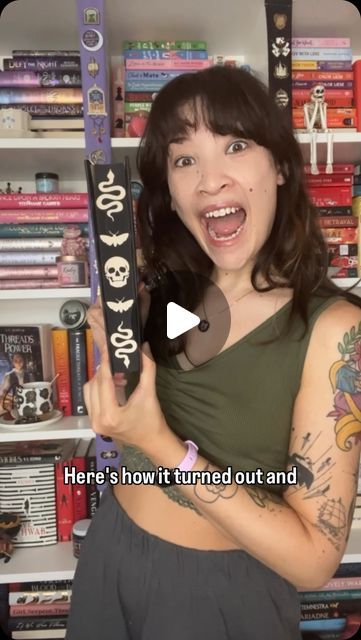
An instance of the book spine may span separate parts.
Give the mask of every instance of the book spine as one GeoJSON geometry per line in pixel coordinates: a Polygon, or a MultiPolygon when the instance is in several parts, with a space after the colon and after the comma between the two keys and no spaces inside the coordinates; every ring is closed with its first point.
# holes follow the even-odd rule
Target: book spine
{"type": "Polygon", "coordinates": [[[354,278],[358,277],[358,269],[357,267],[351,268],[353,267],[343,267],[339,269],[335,266],[335,272],[330,276],[333,278],[354,278]]]}
{"type": "Polygon", "coordinates": [[[41,616],[46,615],[51,616],[62,615],[70,610],[70,603],[62,603],[64,604],[44,605],[11,605],[9,608],[10,617],[13,616],[23,617],[32,616],[41,616]]]}
{"type": "Polygon", "coordinates": [[[337,590],[346,589],[361,589],[361,576],[357,577],[337,578],[333,578],[327,582],[324,586],[320,588],[321,591],[325,591],[337,589],[337,590]]]}
{"type": "Polygon", "coordinates": [[[0,239],[0,251],[23,251],[30,250],[34,251],[43,250],[58,250],[60,251],[62,239],[60,238],[19,238],[15,239],[11,238],[5,239],[0,239]]]}
{"type": "Polygon", "coordinates": [[[161,49],[172,50],[176,49],[185,50],[203,50],[207,49],[206,42],[202,40],[177,40],[169,41],[165,40],[153,41],[142,41],[138,40],[132,41],[127,40],[123,42],[123,49],[161,49]]]}
{"type": "Polygon", "coordinates": [[[150,111],[152,106],[152,102],[125,102],[125,113],[134,113],[141,110],[144,111],[150,111]]]}
{"type": "Polygon", "coordinates": [[[59,223],[71,223],[88,222],[88,213],[87,209],[73,209],[57,210],[49,208],[39,209],[13,209],[5,210],[0,208],[0,224],[36,224],[59,223]]]}
{"type": "Polygon", "coordinates": [[[320,216],[352,216],[353,214],[352,210],[352,206],[336,206],[330,205],[332,206],[320,206],[316,207],[317,211],[320,216]]]}
{"type": "MultiPolygon", "coordinates": [[[[73,498],[73,522],[77,522],[79,520],[87,518],[87,492],[86,485],[75,482],[72,486],[73,498]]],[[[75,467],[77,472],[86,472],[86,456],[74,456],[71,462],[72,466],[75,467]]]]}
{"type": "Polygon", "coordinates": [[[170,70],[182,70],[187,73],[191,70],[200,70],[210,67],[211,63],[208,59],[200,60],[184,60],[176,58],[171,60],[164,60],[160,59],[150,60],[140,60],[134,59],[126,61],[126,69],[151,70],[163,69],[170,70]]]}
{"type": "Polygon", "coordinates": [[[30,72],[2,71],[4,72],[0,72],[0,87],[18,88],[39,87],[51,87],[55,86],[62,87],[81,87],[81,78],[80,73],[73,72],[72,74],[52,71],[30,72]]]}
{"type": "Polygon", "coordinates": [[[59,408],[63,411],[64,416],[72,416],[71,385],[71,375],[69,351],[69,346],[68,333],[67,329],[59,328],[54,328],[52,331],[52,341],[54,365],[54,372],[57,376],[56,381],[57,399],[59,408]]]}
{"type": "Polygon", "coordinates": [[[61,57],[59,58],[75,57],[79,60],[80,55],[78,50],[12,50],[12,57],[29,57],[31,58],[36,57],[61,57]]]}
{"type": "Polygon", "coordinates": [[[352,62],[350,61],[330,60],[332,61],[322,60],[298,60],[292,59],[292,70],[305,70],[338,71],[352,71],[352,62]]]}
{"type": "MultiPolygon", "coordinates": [[[[330,109],[335,108],[353,108],[353,99],[348,97],[329,97],[329,96],[325,99],[327,100],[327,104],[330,109]]],[[[303,107],[304,104],[309,101],[309,93],[307,97],[300,97],[292,96],[292,108],[298,108],[303,107]]]]}
{"type": "Polygon", "coordinates": [[[6,266],[25,265],[38,265],[42,264],[47,265],[51,265],[56,263],[56,259],[60,254],[60,252],[27,252],[23,253],[19,252],[13,252],[7,251],[0,254],[0,265],[6,266]]]}
{"type": "Polygon", "coordinates": [[[150,80],[140,80],[142,81],[134,80],[125,80],[124,87],[125,85],[125,98],[129,104],[131,102],[128,98],[128,94],[133,92],[144,93],[150,93],[154,100],[154,94],[160,91],[162,87],[166,84],[167,80],[163,81],[152,79],[150,80]]]}
{"type": "Polygon", "coordinates": [[[319,207],[345,206],[352,207],[352,189],[340,187],[330,187],[326,188],[316,187],[309,187],[308,190],[309,195],[314,206],[319,207]]]}
{"type": "Polygon", "coordinates": [[[88,197],[87,193],[67,193],[46,193],[38,194],[34,193],[14,194],[0,194],[0,209],[6,209],[40,208],[69,208],[71,209],[75,207],[82,208],[86,208],[88,205],[88,197]]]}
{"type": "MultiPolygon", "coordinates": [[[[343,80],[339,81],[329,80],[331,81],[322,81],[322,85],[327,89],[352,89],[354,84],[353,81],[347,81],[343,80]]],[[[307,89],[309,90],[318,84],[319,84],[319,80],[318,82],[306,80],[294,80],[292,83],[293,90],[302,89],[307,89]]]]}
{"type": "Polygon", "coordinates": [[[126,99],[128,103],[135,102],[152,102],[157,94],[157,92],[147,91],[129,91],[125,93],[125,99],[126,99]]]}
{"type": "MultiPolygon", "coordinates": [[[[327,124],[329,128],[342,127],[340,128],[356,127],[357,116],[356,115],[356,108],[329,108],[327,114],[327,124]]],[[[304,113],[304,109],[299,107],[292,110],[293,124],[295,128],[306,128],[304,113]]],[[[323,169],[321,173],[325,173],[323,169]]],[[[337,173],[336,169],[334,172],[337,173]]]]}
{"type": "Polygon", "coordinates": [[[345,590],[338,590],[318,591],[300,592],[299,594],[301,603],[305,603],[310,601],[317,602],[323,601],[344,600],[348,600],[361,599],[361,590],[357,589],[354,590],[350,589],[345,590]]]}
{"type": "Polygon", "coordinates": [[[111,91],[112,107],[111,111],[112,117],[112,137],[124,137],[124,62],[121,60],[111,66],[111,91]]]}
{"type": "MultiPolygon", "coordinates": [[[[333,169],[334,173],[340,174],[342,173],[349,174],[353,175],[354,171],[354,164],[350,163],[333,163],[333,169]]],[[[326,165],[321,164],[317,166],[320,174],[326,174],[326,165]]],[[[311,165],[307,163],[304,167],[304,172],[307,174],[311,174],[311,165]]]]}
{"type": "Polygon", "coordinates": [[[33,118],[44,117],[83,117],[83,104],[40,104],[36,103],[32,104],[16,104],[12,103],[7,105],[7,108],[17,109],[21,109],[29,113],[33,118]]]}
{"type": "MultiPolygon", "coordinates": [[[[95,514],[99,504],[99,493],[96,484],[95,479],[91,479],[91,481],[86,485],[87,497],[87,510],[88,518],[93,518],[95,514]]],[[[96,473],[97,469],[95,453],[87,456],[86,461],[87,472],[91,472],[96,473]]]]}
{"type": "Polygon", "coordinates": [[[339,216],[335,217],[327,216],[321,216],[317,219],[319,224],[323,229],[332,228],[354,228],[358,227],[358,219],[354,216],[339,216]]]}
{"type": "Polygon", "coordinates": [[[0,280],[0,290],[28,289],[53,289],[59,287],[59,283],[57,279],[50,279],[44,280],[40,279],[34,280],[21,280],[13,279],[11,280],[0,280]]]}
{"type": "MultiPolygon", "coordinates": [[[[341,256],[350,257],[357,257],[358,253],[358,247],[357,243],[353,243],[349,244],[343,243],[344,244],[330,242],[328,245],[328,249],[329,257],[338,256],[343,257],[341,256]]],[[[354,266],[353,264],[349,266],[354,266]]]]}
{"type": "Polygon", "coordinates": [[[360,604],[358,600],[344,600],[338,601],[336,598],[335,600],[315,602],[305,602],[300,605],[301,617],[307,620],[306,615],[318,615],[318,617],[342,617],[343,614],[354,613],[359,613],[360,609],[360,604]]]}
{"type": "Polygon", "coordinates": [[[13,582],[9,584],[9,592],[17,591],[21,591],[21,590],[34,592],[41,591],[56,591],[60,589],[63,590],[71,590],[73,582],[72,580],[56,580],[54,581],[43,581],[21,582],[13,582]]]}
{"type": "MultiPolygon", "coordinates": [[[[334,90],[325,88],[325,99],[327,103],[329,99],[349,98],[353,99],[353,90],[349,89],[334,89],[334,90]]],[[[293,89],[292,94],[292,98],[299,100],[303,99],[307,101],[310,99],[310,91],[305,89],[293,89]]]]}
{"type": "Polygon", "coordinates": [[[72,536],[73,514],[73,498],[72,487],[71,483],[65,484],[64,479],[64,469],[69,466],[69,461],[59,461],[55,466],[56,494],[56,512],[57,534],[57,540],[60,542],[70,541],[72,536]]]}
{"type": "Polygon", "coordinates": [[[5,466],[0,469],[0,512],[14,512],[21,515],[21,527],[19,532],[13,539],[14,546],[20,547],[44,546],[56,543],[56,509],[54,464],[23,465],[16,462],[16,466],[5,466]]]}
{"type": "Polygon", "coordinates": [[[358,242],[358,228],[352,227],[343,227],[345,228],[337,227],[335,228],[329,227],[322,229],[324,238],[327,243],[346,244],[353,244],[358,242]]]}
{"type": "Polygon", "coordinates": [[[8,596],[8,601],[9,605],[26,605],[41,604],[66,603],[70,603],[72,592],[70,588],[66,590],[54,590],[32,591],[11,591],[8,596]]]}
{"type": "Polygon", "coordinates": [[[124,49],[123,54],[126,65],[128,60],[138,60],[142,61],[155,60],[165,60],[167,61],[172,60],[191,61],[208,60],[208,52],[205,50],[177,50],[155,49],[124,49]]]}
{"type": "Polygon", "coordinates": [[[66,104],[82,104],[82,92],[80,88],[50,88],[42,87],[33,89],[21,88],[0,88],[0,105],[6,105],[13,103],[21,104],[28,103],[53,104],[53,103],[66,104]]]}
{"type": "MultiPolygon", "coordinates": [[[[16,224],[0,224],[0,238],[25,238],[56,237],[63,238],[64,230],[69,226],[66,224],[54,224],[50,223],[48,224],[28,224],[24,225],[16,224]]],[[[83,222],[78,225],[81,230],[83,236],[88,236],[88,225],[83,222]]],[[[1,220],[1,212],[0,214],[0,222],[1,220]]]]}
{"type": "Polygon", "coordinates": [[[85,343],[85,334],[84,330],[75,330],[71,329],[69,332],[69,345],[70,359],[71,381],[72,415],[85,415],[87,414],[83,393],[83,387],[87,380],[86,348],[85,343]]]}
{"type": "Polygon", "coordinates": [[[28,615],[26,616],[11,616],[8,620],[8,631],[24,631],[50,629],[66,629],[68,619],[68,615],[56,616],[58,617],[44,615],[37,617],[28,615]]]}
{"type": "Polygon", "coordinates": [[[352,175],[348,174],[339,174],[335,173],[328,175],[329,174],[315,175],[308,174],[306,180],[308,186],[322,186],[326,187],[329,185],[338,186],[351,185],[353,179],[352,175]]]}
{"type": "Polygon", "coordinates": [[[41,57],[35,58],[26,57],[22,58],[3,58],[3,67],[4,71],[71,71],[80,72],[80,66],[79,59],[75,57],[61,58],[39,58],[41,57]]]}
{"type": "Polygon", "coordinates": [[[304,81],[321,83],[324,81],[354,81],[354,76],[352,71],[331,71],[327,72],[317,71],[292,71],[292,80],[297,81],[304,81]]]}
{"type": "Polygon", "coordinates": [[[317,47],[313,48],[297,47],[292,47],[292,59],[296,60],[301,59],[312,60],[331,61],[335,60],[344,61],[352,61],[352,49],[349,47],[317,47]]]}
{"type": "Polygon", "coordinates": [[[18,266],[4,267],[0,266],[0,281],[10,279],[18,280],[30,278],[31,279],[57,279],[58,275],[57,268],[56,266],[41,266],[18,266]]]}
{"type": "Polygon", "coordinates": [[[92,329],[88,326],[85,330],[86,353],[87,365],[87,379],[90,380],[94,376],[95,372],[94,344],[94,341],[92,329]]]}
{"type": "Polygon", "coordinates": [[[354,105],[356,109],[357,115],[357,130],[361,132],[361,60],[357,60],[353,65],[354,81],[354,105]]]}
{"type": "Polygon", "coordinates": [[[186,71],[182,70],[172,71],[137,71],[127,70],[125,73],[125,80],[135,80],[139,81],[148,80],[167,81],[185,73],[186,71]]]}
{"type": "Polygon", "coordinates": [[[350,38],[310,38],[292,37],[292,47],[295,48],[305,49],[320,48],[351,48],[351,42],[350,38]]]}
{"type": "Polygon", "coordinates": [[[11,467],[14,465],[20,465],[24,466],[29,465],[53,464],[61,459],[61,454],[53,453],[42,453],[40,454],[0,454],[0,465],[3,467],[11,467]]]}

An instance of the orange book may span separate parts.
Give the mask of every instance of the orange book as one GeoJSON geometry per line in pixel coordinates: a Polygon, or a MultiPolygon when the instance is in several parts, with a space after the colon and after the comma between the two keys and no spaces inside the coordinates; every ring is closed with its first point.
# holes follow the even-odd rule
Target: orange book
{"type": "Polygon", "coordinates": [[[54,367],[55,375],[59,375],[56,379],[56,383],[58,406],[63,412],[65,416],[72,416],[71,395],[71,380],[68,338],[68,330],[64,328],[54,328],[52,331],[52,339],[53,349],[54,367]]]}
{"type": "Polygon", "coordinates": [[[87,379],[90,380],[94,376],[95,370],[94,346],[94,341],[92,331],[90,327],[85,329],[86,354],[87,364],[87,379]]]}

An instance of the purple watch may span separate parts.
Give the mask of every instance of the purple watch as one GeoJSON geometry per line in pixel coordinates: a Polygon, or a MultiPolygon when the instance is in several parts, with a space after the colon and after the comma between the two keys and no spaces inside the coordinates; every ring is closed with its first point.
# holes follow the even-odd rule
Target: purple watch
{"type": "Polygon", "coordinates": [[[182,471],[190,471],[193,467],[196,461],[198,453],[198,447],[192,440],[188,440],[184,442],[188,447],[186,455],[180,463],[176,468],[182,471]]]}

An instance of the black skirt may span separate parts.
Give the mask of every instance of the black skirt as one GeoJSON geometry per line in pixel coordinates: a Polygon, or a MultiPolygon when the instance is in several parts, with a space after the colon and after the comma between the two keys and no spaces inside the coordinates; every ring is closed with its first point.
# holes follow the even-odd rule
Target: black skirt
{"type": "Polygon", "coordinates": [[[299,628],[300,613],[299,598],[295,587],[243,550],[213,551],[192,549],[174,544],[148,533],[133,522],[121,507],[109,486],[104,493],[81,550],[73,585],[72,600],[66,640],[302,640],[299,628]]]}

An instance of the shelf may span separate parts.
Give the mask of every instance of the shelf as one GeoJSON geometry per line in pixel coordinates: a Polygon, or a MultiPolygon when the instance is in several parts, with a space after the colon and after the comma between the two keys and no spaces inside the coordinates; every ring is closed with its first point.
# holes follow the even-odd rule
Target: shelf
{"type": "MultiPolygon", "coordinates": [[[[334,153],[334,162],[344,163],[361,163],[361,132],[349,131],[341,132],[336,130],[333,137],[334,153]]],[[[317,135],[317,159],[319,163],[324,163],[326,159],[327,145],[327,134],[319,132],[317,135]]],[[[310,135],[305,132],[301,132],[294,135],[301,145],[305,162],[309,163],[310,159],[310,135]]]]}
{"type": "Polygon", "coordinates": [[[82,438],[86,439],[95,437],[94,431],[90,428],[88,416],[73,416],[63,418],[54,424],[37,429],[20,431],[13,431],[0,425],[0,442],[12,442],[34,440],[60,440],[73,438],[78,439],[82,438]]]}
{"type": "Polygon", "coordinates": [[[39,548],[35,547],[29,548],[16,548],[8,564],[0,563],[0,583],[39,581],[70,580],[73,578],[77,560],[72,554],[72,542],[64,542],[39,548]]]}
{"type": "MultiPolygon", "coordinates": [[[[8,564],[0,563],[0,583],[35,581],[46,580],[64,580],[73,578],[76,565],[76,560],[72,554],[72,542],[66,542],[46,547],[38,548],[33,547],[29,549],[19,548],[15,549],[12,558],[8,564]]],[[[341,562],[361,562],[361,529],[352,529],[351,532],[346,552],[341,562]]]]}
{"type": "Polygon", "coordinates": [[[84,298],[89,299],[90,297],[90,288],[85,288],[81,287],[75,288],[65,288],[53,289],[24,289],[0,290],[0,300],[7,300],[44,299],[48,300],[57,299],[64,299],[64,300],[73,298],[78,299],[84,298]]]}

